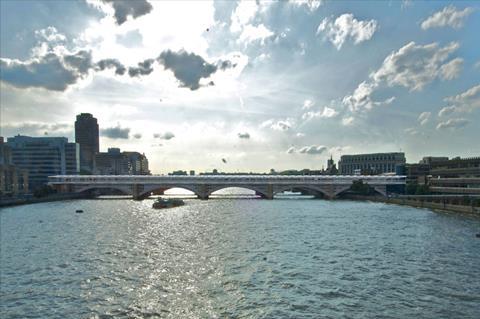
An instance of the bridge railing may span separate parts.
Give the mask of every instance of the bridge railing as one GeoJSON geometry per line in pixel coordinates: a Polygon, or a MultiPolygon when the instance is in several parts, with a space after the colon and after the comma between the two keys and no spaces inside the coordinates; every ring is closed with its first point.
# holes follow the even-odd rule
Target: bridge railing
{"type": "Polygon", "coordinates": [[[155,184],[159,183],[168,184],[227,184],[231,183],[240,184],[264,184],[269,183],[282,184],[350,184],[354,181],[362,180],[366,183],[379,185],[400,184],[405,184],[406,176],[377,176],[339,175],[319,175],[315,176],[293,175],[289,176],[279,175],[212,175],[186,176],[137,175],[58,175],[54,176],[49,176],[49,184],[108,184],[112,183],[119,184],[133,184],[137,183],[146,184],[155,184]]]}

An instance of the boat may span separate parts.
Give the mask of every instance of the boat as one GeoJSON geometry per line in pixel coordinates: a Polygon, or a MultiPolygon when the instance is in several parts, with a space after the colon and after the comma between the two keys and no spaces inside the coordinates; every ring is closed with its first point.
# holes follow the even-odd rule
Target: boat
{"type": "Polygon", "coordinates": [[[165,208],[169,208],[181,206],[185,204],[183,200],[177,198],[167,199],[163,198],[159,198],[153,203],[152,208],[159,209],[165,208]]]}
{"type": "Polygon", "coordinates": [[[83,210],[79,209],[78,209],[74,212],[79,213],[83,213],[83,210]]]}

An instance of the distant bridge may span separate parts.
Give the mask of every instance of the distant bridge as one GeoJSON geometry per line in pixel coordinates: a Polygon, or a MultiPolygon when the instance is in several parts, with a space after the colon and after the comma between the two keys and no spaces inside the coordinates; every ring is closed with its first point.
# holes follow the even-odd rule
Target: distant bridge
{"type": "Polygon", "coordinates": [[[161,195],[166,190],[173,188],[181,188],[191,191],[200,199],[208,199],[213,192],[226,188],[235,187],[250,189],[263,198],[273,199],[274,195],[286,191],[299,191],[306,194],[332,199],[336,197],[341,193],[349,189],[353,182],[361,180],[366,183],[385,197],[390,188],[405,186],[405,176],[340,176],[336,175],[298,176],[270,175],[213,175],[179,176],[133,175],[58,175],[49,177],[49,184],[56,188],[60,192],[74,192],[78,193],[106,189],[114,189],[124,194],[132,196],[136,199],[146,198],[153,194],[161,195]]]}

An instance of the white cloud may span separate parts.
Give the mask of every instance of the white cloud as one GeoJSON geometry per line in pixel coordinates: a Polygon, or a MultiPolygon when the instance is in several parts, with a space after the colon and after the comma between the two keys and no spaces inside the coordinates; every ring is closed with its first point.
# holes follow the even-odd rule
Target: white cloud
{"type": "MultiPolygon", "coordinates": [[[[451,54],[459,48],[459,43],[453,42],[443,47],[439,47],[438,43],[433,43],[425,45],[416,45],[415,42],[410,42],[396,52],[391,53],[384,61],[381,67],[374,73],[371,76],[375,83],[385,82],[389,86],[403,86],[413,91],[418,90],[422,90],[424,86],[443,74],[442,67],[447,69],[452,68],[446,66],[454,60],[445,63],[451,54]]],[[[454,65],[459,63],[455,61],[454,65]]]]}
{"type": "Polygon", "coordinates": [[[347,13],[337,17],[333,22],[333,18],[325,18],[320,24],[317,30],[317,34],[324,33],[324,39],[330,41],[339,51],[347,39],[350,38],[357,44],[367,40],[371,39],[377,28],[377,20],[368,20],[360,21],[354,18],[353,14],[347,13]]]}
{"type": "Polygon", "coordinates": [[[274,33],[267,28],[266,28],[264,24],[259,24],[258,26],[254,26],[250,24],[245,26],[244,27],[239,37],[239,41],[245,43],[249,43],[257,40],[261,40],[260,41],[262,45],[265,43],[265,39],[266,39],[274,35],[274,33]]]}
{"type": "Polygon", "coordinates": [[[357,111],[364,108],[367,109],[383,104],[389,104],[393,102],[392,98],[386,100],[382,102],[377,102],[373,100],[372,95],[377,89],[383,86],[393,87],[394,86],[402,86],[412,91],[419,91],[434,80],[438,78],[448,80],[457,77],[462,65],[463,60],[458,58],[447,61],[451,54],[458,49],[459,43],[453,42],[441,48],[437,43],[424,45],[417,45],[413,42],[411,42],[387,56],[378,70],[370,74],[370,79],[366,81],[361,82],[352,94],[348,95],[343,98],[343,104],[349,107],[351,111],[357,111]]]}
{"type": "Polygon", "coordinates": [[[451,114],[456,111],[457,107],[453,105],[452,106],[448,106],[444,107],[439,111],[438,115],[441,117],[447,116],[451,114]]]}
{"type": "Polygon", "coordinates": [[[467,125],[470,121],[466,119],[462,118],[458,118],[456,119],[450,119],[446,121],[442,122],[439,123],[436,128],[438,129],[436,130],[450,129],[455,130],[463,127],[467,125]]]}
{"type": "Polygon", "coordinates": [[[323,3],[323,1],[321,0],[291,0],[289,1],[293,6],[298,7],[304,6],[305,7],[311,12],[313,12],[317,10],[323,3]]]}
{"type": "Polygon", "coordinates": [[[252,22],[257,15],[265,11],[271,4],[270,2],[244,1],[239,1],[235,10],[232,14],[231,19],[230,31],[233,33],[239,33],[240,35],[238,41],[247,44],[259,40],[263,46],[265,39],[274,35],[275,34],[263,24],[253,25],[252,22]]]}
{"type": "Polygon", "coordinates": [[[322,111],[318,111],[316,112],[310,111],[303,114],[302,117],[303,120],[308,120],[316,118],[330,118],[334,117],[338,115],[338,113],[335,109],[328,107],[324,107],[322,111]]]}
{"type": "Polygon", "coordinates": [[[351,125],[353,123],[354,119],[354,117],[350,116],[351,117],[346,117],[342,119],[342,125],[347,126],[351,125]]]}
{"type": "Polygon", "coordinates": [[[431,112],[423,112],[419,115],[418,120],[419,122],[422,126],[428,123],[429,120],[431,115],[431,112]]]}
{"type": "Polygon", "coordinates": [[[262,124],[261,122],[260,128],[265,128],[267,127],[277,131],[287,131],[291,129],[294,124],[294,120],[289,118],[284,120],[275,121],[271,119],[263,122],[262,124]]]}
{"type": "Polygon", "coordinates": [[[315,104],[312,100],[308,99],[306,99],[303,104],[302,109],[303,110],[307,110],[311,108],[315,104]]]}
{"type": "Polygon", "coordinates": [[[458,77],[463,66],[463,59],[459,58],[456,58],[445,64],[440,67],[440,77],[445,80],[450,80],[454,79],[458,77]]]}
{"type": "Polygon", "coordinates": [[[443,108],[439,111],[439,116],[446,116],[452,113],[457,112],[471,112],[475,109],[480,107],[480,84],[471,88],[464,92],[457,95],[445,98],[444,100],[450,104],[450,105],[443,108]]]}
{"type": "Polygon", "coordinates": [[[407,134],[415,136],[419,135],[418,129],[417,131],[415,128],[408,128],[404,130],[407,134]]]}
{"type": "Polygon", "coordinates": [[[456,29],[463,27],[465,20],[475,9],[468,7],[463,10],[457,10],[455,6],[449,5],[451,6],[446,7],[441,11],[435,13],[422,22],[421,27],[425,30],[430,28],[441,27],[449,26],[456,29]]]}

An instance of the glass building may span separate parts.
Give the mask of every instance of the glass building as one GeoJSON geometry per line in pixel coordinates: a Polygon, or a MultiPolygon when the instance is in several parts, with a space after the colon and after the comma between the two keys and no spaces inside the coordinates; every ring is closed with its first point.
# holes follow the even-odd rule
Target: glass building
{"type": "Polygon", "coordinates": [[[79,150],[79,145],[75,143],[68,143],[68,139],[64,137],[33,137],[17,135],[8,139],[6,144],[11,148],[12,160],[13,164],[21,169],[27,170],[29,175],[29,182],[30,190],[32,191],[48,182],[48,176],[57,175],[73,175],[78,174],[80,169],[79,150]]]}

